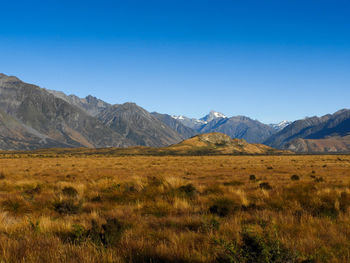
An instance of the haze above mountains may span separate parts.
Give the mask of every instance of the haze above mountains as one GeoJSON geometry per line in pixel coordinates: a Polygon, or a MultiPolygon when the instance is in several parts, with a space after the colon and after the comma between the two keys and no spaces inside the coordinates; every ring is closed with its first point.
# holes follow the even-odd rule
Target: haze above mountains
{"type": "Polygon", "coordinates": [[[238,116],[228,117],[221,113],[212,111],[207,115],[200,119],[189,118],[184,116],[174,116],[154,112],[150,113],[134,103],[128,103],[112,105],[92,96],[81,98],[74,95],[67,95],[62,92],[44,89],[24,82],[15,77],[0,74],[0,150],[25,150],[41,148],[62,147],[94,147],[99,148],[108,147],[149,146],[158,147],[172,145],[199,134],[218,132],[223,133],[233,138],[243,139],[250,143],[264,144],[279,149],[286,149],[298,152],[350,152],[350,110],[343,110],[320,117],[312,117],[292,122],[284,121],[278,124],[265,124],[244,116],[238,116]]]}

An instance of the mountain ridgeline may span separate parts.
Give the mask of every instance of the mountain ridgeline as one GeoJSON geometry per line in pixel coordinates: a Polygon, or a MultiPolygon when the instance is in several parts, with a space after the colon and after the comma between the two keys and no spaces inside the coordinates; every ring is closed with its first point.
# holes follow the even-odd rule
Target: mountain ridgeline
{"type": "Polygon", "coordinates": [[[0,150],[30,150],[42,148],[66,148],[83,147],[96,148],[142,146],[161,147],[175,145],[185,140],[201,134],[216,133],[223,133],[234,139],[242,139],[248,143],[261,144],[280,149],[306,153],[341,152],[350,152],[350,110],[343,110],[320,117],[307,118],[293,122],[284,121],[278,124],[265,124],[244,116],[238,116],[228,117],[221,113],[212,111],[201,119],[190,118],[183,116],[174,116],[154,112],[150,113],[134,103],[128,103],[112,105],[90,95],[85,98],[80,98],[74,95],[67,95],[62,92],[45,89],[24,82],[16,77],[0,74],[0,150]]]}
{"type": "Polygon", "coordinates": [[[178,133],[135,104],[127,103],[123,105],[111,105],[91,96],[81,99],[75,96],[67,96],[62,93],[50,91],[25,83],[14,77],[10,77],[3,74],[0,77],[0,132],[0,146],[2,150],[15,150],[60,147],[123,147],[140,145],[149,146],[164,146],[182,141],[183,139],[178,133]]]}
{"type": "Polygon", "coordinates": [[[265,141],[264,144],[277,148],[290,150],[298,152],[313,153],[350,152],[350,110],[344,109],[332,114],[328,114],[321,117],[313,117],[295,121],[265,141]]]}
{"type": "Polygon", "coordinates": [[[197,133],[199,134],[215,132],[220,132],[228,135],[233,138],[243,139],[250,143],[261,143],[267,139],[273,134],[277,132],[277,129],[269,125],[264,124],[256,120],[243,116],[235,116],[230,118],[219,112],[212,111],[207,115],[199,120],[191,118],[191,119],[184,116],[173,116],[173,118],[177,120],[182,123],[182,124],[191,128],[197,133]]]}

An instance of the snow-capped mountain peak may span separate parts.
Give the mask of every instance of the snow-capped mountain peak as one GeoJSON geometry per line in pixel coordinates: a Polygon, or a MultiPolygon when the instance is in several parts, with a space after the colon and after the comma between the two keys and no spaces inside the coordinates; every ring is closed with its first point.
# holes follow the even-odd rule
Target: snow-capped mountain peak
{"type": "Polygon", "coordinates": [[[185,117],[181,115],[173,115],[171,117],[174,119],[179,120],[183,120],[187,117],[185,117]]]}
{"type": "Polygon", "coordinates": [[[282,130],[283,129],[290,124],[291,124],[291,122],[286,120],[282,121],[280,123],[274,124],[270,124],[271,127],[278,131],[282,130]]]}
{"type": "Polygon", "coordinates": [[[193,129],[196,129],[206,124],[208,123],[205,121],[193,118],[189,118],[185,116],[181,115],[172,115],[171,117],[179,121],[184,125],[193,129]]]}
{"type": "Polygon", "coordinates": [[[215,119],[220,118],[227,118],[227,116],[219,112],[218,112],[211,110],[209,114],[208,114],[204,117],[200,119],[200,120],[204,121],[209,122],[215,119]]]}

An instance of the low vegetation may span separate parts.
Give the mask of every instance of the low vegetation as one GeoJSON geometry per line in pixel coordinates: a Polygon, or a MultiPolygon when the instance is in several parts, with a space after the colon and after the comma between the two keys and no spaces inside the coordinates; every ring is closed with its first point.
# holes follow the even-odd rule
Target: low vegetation
{"type": "Polygon", "coordinates": [[[38,156],[4,153],[0,157],[0,262],[6,262],[301,262],[350,262],[350,156],[169,156],[79,156],[49,153],[38,156]]]}

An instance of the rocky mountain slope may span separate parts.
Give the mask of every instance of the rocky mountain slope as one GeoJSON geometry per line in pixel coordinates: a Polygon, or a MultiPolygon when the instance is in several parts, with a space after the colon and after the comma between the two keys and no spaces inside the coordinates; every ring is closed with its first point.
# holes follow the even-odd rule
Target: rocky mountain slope
{"type": "Polygon", "coordinates": [[[285,120],[283,121],[282,121],[278,123],[273,124],[269,124],[269,126],[276,130],[277,132],[282,130],[290,124],[292,123],[292,122],[285,120]]]}
{"type": "Polygon", "coordinates": [[[112,105],[90,95],[84,98],[80,98],[74,95],[67,95],[62,92],[58,91],[50,90],[45,90],[47,91],[55,96],[64,100],[70,104],[75,106],[86,112],[88,114],[92,116],[96,116],[102,111],[112,106],[112,105]]]}
{"type": "Polygon", "coordinates": [[[163,146],[180,142],[182,138],[180,134],[173,130],[165,124],[145,110],[134,103],[127,103],[120,105],[115,105],[102,111],[97,117],[103,124],[109,127],[126,138],[136,143],[136,145],[149,146],[163,146]]]}
{"type": "Polygon", "coordinates": [[[339,137],[331,137],[323,139],[297,139],[285,144],[284,148],[291,151],[302,153],[350,153],[350,136],[339,137]]]}
{"type": "Polygon", "coordinates": [[[243,116],[236,116],[229,118],[217,118],[213,120],[204,126],[198,131],[201,133],[216,132],[220,132],[228,135],[233,138],[243,139],[250,143],[261,143],[272,135],[276,131],[268,125],[262,123],[256,120],[253,120],[247,117],[243,116]]]}
{"type": "Polygon", "coordinates": [[[350,147],[347,147],[350,133],[350,110],[344,109],[333,114],[329,114],[321,117],[313,117],[300,120],[294,122],[281,131],[275,134],[265,141],[265,144],[278,148],[285,149],[289,149],[300,152],[344,152],[350,151],[350,147]]]}
{"type": "Polygon", "coordinates": [[[198,132],[203,126],[207,124],[208,123],[204,121],[199,119],[193,118],[189,118],[185,116],[181,115],[173,115],[172,118],[173,118],[181,123],[185,126],[194,130],[198,132]]]}
{"type": "MultiPolygon", "coordinates": [[[[22,82],[18,78],[5,76],[0,77],[0,109],[21,124],[26,130],[40,138],[40,147],[62,147],[62,145],[73,147],[95,147],[118,146],[128,146],[133,144],[133,143],[104,125],[98,120],[92,117],[80,109],[36,86],[22,82]]],[[[8,120],[4,125],[9,127],[8,120]]]]}
{"type": "Polygon", "coordinates": [[[6,113],[0,109],[0,149],[27,150],[44,147],[68,147],[69,145],[54,140],[44,135],[39,133],[35,130],[30,128],[6,113]]]}
{"type": "Polygon", "coordinates": [[[155,117],[161,121],[181,135],[182,139],[187,139],[199,133],[196,131],[184,125],[178,120],[167,114],[162,114],[155,112],[150,113],[155,117]]]}
{"type": "Polygon", "coordinates": [[[0,74],[0,99],[1,121],[0,149],[29,149],[53,147],[123,147],[137,145],[165,146],[181,141],[182,137],[176,132],[141,108],[133,104],[119,105],[110,105],[91,96],[81,99],[73,95],[67,96],[62,93],[50,91],[23,82],[17,78],[0,74]]]}

